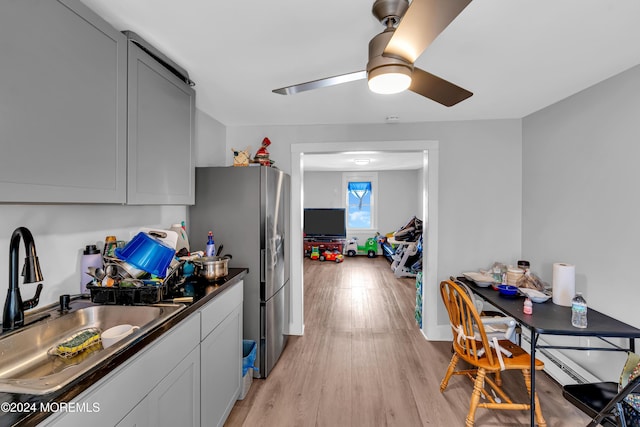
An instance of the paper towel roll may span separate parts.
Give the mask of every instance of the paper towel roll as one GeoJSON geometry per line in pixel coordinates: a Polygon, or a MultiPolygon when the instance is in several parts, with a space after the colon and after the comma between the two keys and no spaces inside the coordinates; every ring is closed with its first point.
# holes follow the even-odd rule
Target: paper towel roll
{"type": "Polygon", "coordinates": [[[552,300],[554,304],[565,306],[571,306],[571,302],[575,294],[575,265],[560,263],[554,263],[553,265],[552,300]]]}

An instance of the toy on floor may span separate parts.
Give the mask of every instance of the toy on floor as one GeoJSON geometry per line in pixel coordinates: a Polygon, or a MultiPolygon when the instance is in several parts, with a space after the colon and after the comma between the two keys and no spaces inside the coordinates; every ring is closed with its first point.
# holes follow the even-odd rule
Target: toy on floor
{"type": "Polygon", "coordinates": [[[348,256],[352,257],[359,253],[366,254],[370,258],[376,257],[378,248],[378,241],[379,233],[376,233],[376,236],[367,239],[363,246],[357,245],[357,237],[350,238],[345,248],[345,251],[348,256]]]}
{"type": "Polygon", "coordinates": [[[343,262],[344,261],[344,257],[338,250],[334,250],[332,251],[326,250],[319,258],[320,261],[333,261],[337,263],[343,262]]]}
{"type": "Polygon", "coordinates": [[[320,257],[319,247],[315,246],[313,246],[311,251],[310,258],[311,260],[319,259],[320,257]]]}

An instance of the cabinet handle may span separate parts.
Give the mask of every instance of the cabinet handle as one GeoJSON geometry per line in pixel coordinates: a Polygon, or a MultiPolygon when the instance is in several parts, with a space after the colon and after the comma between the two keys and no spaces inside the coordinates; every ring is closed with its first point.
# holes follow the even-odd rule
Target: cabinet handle
{"type": "Polygon", "coordinates": [[[265,273],[266,263],[266,258],[265,260],[266,254],[266,250],[261,248],[260,253],[260,280],[261,282],[265,282],[266,272],[265,273]]]}

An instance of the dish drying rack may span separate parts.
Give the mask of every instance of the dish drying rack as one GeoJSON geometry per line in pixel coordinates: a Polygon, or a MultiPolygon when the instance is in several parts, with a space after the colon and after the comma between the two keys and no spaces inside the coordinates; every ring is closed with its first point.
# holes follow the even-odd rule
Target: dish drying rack
{"type": "Polygon", "coordinates": [[[177,261],[177,263],[170,267],[167,275],[161,283],[153,282],[153,283],[138,279],[127,279],[127,281],[143,284],[139,286],[127,287],[118,286],[108,287],[105,286],[87,285],[87,290],[89,290],[91,295],[91,301],[96,304],[117,305],[148,305],[157,303],[163,300],[175,283],[181,278],[183,269],[184,261],[177,261]]]}

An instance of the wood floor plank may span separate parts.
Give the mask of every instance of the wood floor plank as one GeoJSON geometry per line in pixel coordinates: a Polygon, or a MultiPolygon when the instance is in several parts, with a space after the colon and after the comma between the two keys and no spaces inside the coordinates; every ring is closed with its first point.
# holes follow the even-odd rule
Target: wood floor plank
{"type": "Polygon", "coordinates": [[[351,402],[352,408],[350,426],[378,426],[385,425],[386,419],[384,411],[384,389],[387,385],[383,381],[379,373],[380,365],[376,355],[373,334],[370,329],[359,329],[354,331],[352,345],[354,357],[353,371],[351,372],[352,384],[351,402]]]}
{"type": "Polygon", "coordinates": [[[383,406],[385,410],[386,424],[392,426],[414,426],[423,425],[417,406],[415,398],[407,386],[410,376],[414,374],[409,370],[404,362],[404,344],[398,338],[397,334],[389,333],[374,333],[374,340],[377,359],[380,367],[379,374],[384,385],[383,393],[384,397],[383,406]]]}
{"type": "Polygon", "coordinates": [[[351,395],[352,385],[351,379],[353,357],[351,344],[352,340],[352,332],[337,329],[322,335],[322,345],[319,349],[317,364],[312,373],[320,377],[315,380],[321,382],[321,387],[316,418],[316,425],[322,427],[333,427],[341,424],[351,419],[352,405],[351,395]]]}
{"type": "MultiPolygon", "coordinates": [[[[304,260],[304,302],[305,336],[291,337],[279,361],[267,379],[255,379],[245,399],[236,403],[225,425],[229,426],[300,427],[314,426],[365,427],[462,426],[468,409],[472,386],[468,379],[458,376],[452,378],[445,393],[440,393],[439,385],[451,357],[451,341],[427,342],[413,319],[415,300],[415,280],[410,278],[395,278],[386,260],[381,257],[373,259],[361,256],[347,259],[342,263],[304,260]]],[[[588,424],[587,417],[562,398],[560,386],[542,372],[535,377],[543,411],[549,427],[570,427],[588,424]]],[[[529,415],[527,411],[494,411],[479,409],[476,416],[476,426],[508,427],[528,425],[529,415]]],[[[518,398],[526,395],[519,372],[505,372],[504,390],[518,398]]]]}

